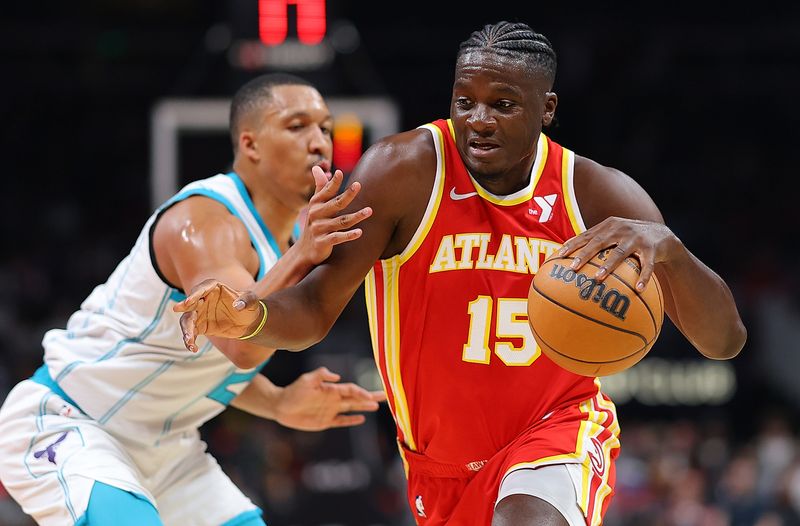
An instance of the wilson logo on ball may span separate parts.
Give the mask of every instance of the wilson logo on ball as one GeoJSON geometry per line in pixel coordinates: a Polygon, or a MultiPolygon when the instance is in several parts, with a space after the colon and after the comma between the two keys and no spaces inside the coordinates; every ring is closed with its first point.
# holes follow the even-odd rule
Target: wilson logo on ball
{"type": "Polygon", "coordinates": [[[579,297],[583,300],[588,301],[590,300],[598,304],[600,308],[604,310],[620,320],[624,320],[630,305],[630,298],[614,288],[607,289],[605,284],[562,265],[554,264],[549,276],[568,284],[573,283],[579,290],[579,297]]]}

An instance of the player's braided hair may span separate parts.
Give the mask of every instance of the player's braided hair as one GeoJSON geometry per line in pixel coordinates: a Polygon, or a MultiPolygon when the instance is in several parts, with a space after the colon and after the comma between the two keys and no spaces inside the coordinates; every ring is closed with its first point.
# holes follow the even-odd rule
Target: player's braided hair
{"type": "Polygon", "coordinates": [[[229,116],[229,127],[234,153],[237,152],[241,120],[252,111],[259,108],[272,98],[272,87],[283,85],[301,85],[314,87],[312,83],[300,77],[284,73],[272,73],[262,75],[252,79],[239,88],[232,99],[229,116]]]}
{"type": "Polygon", "coordinates": [[[546,74],[552,82],[555,78],[557,62],[556,54],[549,40],[543,35],[534,31],[528,24],[502,21],[494,24],[487,24],[480,30],[473,32],[469,38],[460,44],[457,59],[470,51],[486,51],[495,53],[499,55],[522,60],[546,74]]]}

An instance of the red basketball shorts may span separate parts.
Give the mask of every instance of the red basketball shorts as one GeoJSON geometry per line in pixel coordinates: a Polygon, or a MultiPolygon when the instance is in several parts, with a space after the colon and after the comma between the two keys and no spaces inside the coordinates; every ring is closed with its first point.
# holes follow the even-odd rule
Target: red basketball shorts
{"type": "Polygon", "coordinates": [[[580,404],[554,411],[526,430],[484,464],[474,462],[467,465],[443,464],[401,446],[401,452],[406,463],[408,482],[408,497],[411,510],[420,526],[490,526],[499,489],[505,476],[518,469],[530,469],[557,464],[571,464],[570,474],[578,504],[589,526],[599,525],[613,495],[615,479],[615,460],[619,453],[619,428],[613,403],[601,393],[580,404]]]}

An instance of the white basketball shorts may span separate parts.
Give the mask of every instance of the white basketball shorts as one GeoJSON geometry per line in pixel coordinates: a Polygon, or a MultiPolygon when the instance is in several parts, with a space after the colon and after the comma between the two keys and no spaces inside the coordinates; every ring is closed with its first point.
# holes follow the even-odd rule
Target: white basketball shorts
{"type": "Polygon", "coordinates": [[[212,456],[206,453],[206,445],[197,433],[177,437],[157,447],[145,447],[123,437],[112,436],[100,425],[45,386],[27,379],[17,385],[9,394],[0,410],[0,479],[12,497],[40,524],[46,526],[61,526],[78,522],[85,515],[92,489],[96,481],[127,491],[146,499],[155,506],[164,525],[216,526],[255,515],[260,516],[260,511],[227,477],[212,456]]]}

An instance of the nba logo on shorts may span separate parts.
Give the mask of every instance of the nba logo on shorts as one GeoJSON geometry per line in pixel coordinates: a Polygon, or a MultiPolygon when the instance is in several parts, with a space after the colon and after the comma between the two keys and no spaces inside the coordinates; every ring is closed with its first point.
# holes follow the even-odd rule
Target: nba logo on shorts
{"type": "Polygon", "coordinates": [[[422,517],[426,517],[426,516],[422,499],[422,495],[417,495],[415,499],[415,505],[417,513],[418,516],[422,517]]]}

